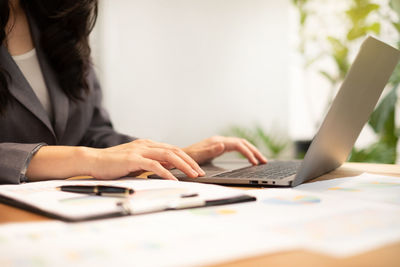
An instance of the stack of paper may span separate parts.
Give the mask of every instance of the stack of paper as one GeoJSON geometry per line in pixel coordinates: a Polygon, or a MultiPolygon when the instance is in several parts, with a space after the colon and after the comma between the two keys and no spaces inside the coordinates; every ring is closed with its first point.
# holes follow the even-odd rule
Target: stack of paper
{"type": "MultiPolygon", "coordinates": [[[[0,229],[0,266],[29,266],[33,265],[48,266],[105,266],[116,265],[155,266],[184,266],[203,265],[266,253],[296,249],[308,249],[339,257],[344,257],[367,251],[400,240],[400,179],[364,174],[357,177],[305,184],[295,189],[279,189],[251,190],[246,192],[257,197],[257,202],[176,211],[72,224],[57,222],[3,225],[0,229]]],[[[176,182],[161,181],[160,186],[177,186],[176,182]]],[[[146,182],[141,186],[148,186],[146,182]]]]}

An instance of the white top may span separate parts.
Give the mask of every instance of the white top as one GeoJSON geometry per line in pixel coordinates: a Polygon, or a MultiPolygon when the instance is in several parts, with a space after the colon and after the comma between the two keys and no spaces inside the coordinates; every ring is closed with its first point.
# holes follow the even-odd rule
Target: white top
{"type": "Polygon", "coordinates": [[[24,54],[13,56],[14,60],[24,75],[27,80],[46,111],[50,119],[52,118],[52,108],[48,91],[47,87],[45,83],[43,75],[40,67],[35,48],[30,51],[24,54]]]}

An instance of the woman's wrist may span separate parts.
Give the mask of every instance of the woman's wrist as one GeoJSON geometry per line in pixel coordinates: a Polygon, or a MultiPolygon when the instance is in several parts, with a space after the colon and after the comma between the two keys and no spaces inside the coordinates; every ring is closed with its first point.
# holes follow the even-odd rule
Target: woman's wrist
{"type": "Polygon", "coordinates": [[[79,175],[92,176],[94,174],[96,167],[98,161],[99,149],[87,147],[76,147],[75,154],[76,154],[77,164],[79,167],[81,174],[79,175]]]}
{"type": "Polygon", "coordinates": [[[53,179],[63,179],[75,176],[91,176],[95,167],[96,159],[99,149],[84,147],[60,146],[45,146],[40,148],[38,152],[33,156],[27,171],[27,176],[30,181],[35,181],[53,179]]]}

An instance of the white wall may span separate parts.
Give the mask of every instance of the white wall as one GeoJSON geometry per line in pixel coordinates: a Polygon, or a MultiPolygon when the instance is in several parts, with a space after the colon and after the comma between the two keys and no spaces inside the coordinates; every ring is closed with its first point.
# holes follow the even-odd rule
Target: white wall
{"type": "Polygon", "coordinates": [[[286,134],[288,121],[289,62],[289,0],[108,0],[102,0],[97,35],[94,41],[95,60],[102,83],[105,95],[104,103],[110,112],[116,128],[125,133],[183,146],[220,132],[233,124],[250,126],[257,122],[261,123],[265,128],[274,128],[286,134]]]}

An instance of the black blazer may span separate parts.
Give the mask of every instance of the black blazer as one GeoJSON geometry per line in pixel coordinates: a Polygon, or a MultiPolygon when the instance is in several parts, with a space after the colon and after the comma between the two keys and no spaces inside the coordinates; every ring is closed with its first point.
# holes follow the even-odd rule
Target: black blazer
{"type": "Polygon", "coordinates": [[[10,74],[11,78],[9,89],[13,97],[9,103],[4,115],[0,115],[0,183],[19,183],[21,175],[24,171],[31,154],[40,143],[51,145],[84,146],[102,148],[116,145],[134,140],[135,138],[120,134],[114,131],[108,115],[102,105],[102,91],[92,68],[87,78],[90,92],[85,101],[71,102],[61,89],[54,72],[46,59],[45,52],[41,49],[40,38],[40,31],[30,18],[30,27],[38,58],[49,93],[53,111],[53,122],[50,121],[49,117],[31,87],[7,50],[5,46],[0,46],[0,66],[10,74]]]}

